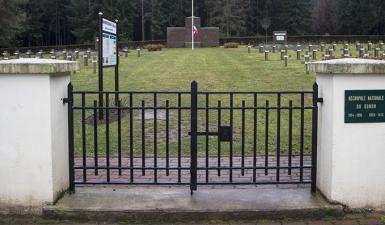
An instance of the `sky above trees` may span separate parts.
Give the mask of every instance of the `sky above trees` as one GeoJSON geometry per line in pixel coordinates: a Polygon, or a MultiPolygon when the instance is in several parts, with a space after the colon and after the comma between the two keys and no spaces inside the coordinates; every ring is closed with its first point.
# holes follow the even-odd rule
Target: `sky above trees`
{"type": "MultiPolygon", "coordinates": [[[[167,26],[184,26],[185,17],[191,16],[191,0],[51,0],[0,0],[0,46],[19,46],[52,45],[93,43],[97,29],[97,15],[100,10],[109,18],[119,20],[119,26],[121,40],[144,40],[165,39],[167,26]]],[[[264,35],[263,22],[269,21],[268,33],[274,30],[287,30],[289,35],[322,34],[376,34],[385,34],[385,0],[379,0],[195,0],[195,16],[201,17],[202,26],[213,26],[220,27],[221,37],[238,36],[242,37],[247,36],[264,35]]]]}

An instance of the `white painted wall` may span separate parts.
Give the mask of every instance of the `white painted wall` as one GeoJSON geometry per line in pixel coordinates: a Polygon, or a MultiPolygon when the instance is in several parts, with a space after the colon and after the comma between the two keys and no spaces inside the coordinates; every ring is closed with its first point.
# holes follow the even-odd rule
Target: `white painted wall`
{"type": "Polygon", "coordinates": [[[0,182],[0,206],[12,206],[16,205],[25,206],[37,206],[47,203],[52,203],[59,192],[66,189],[68,185],[67,106],[62,104],[61,98],[66,97],[66,87],[70,79],[69,72],[58,75],[40,74],[0,74],[0,182]]]}
{"type": "Polygon", "coordinates": [[[339,202],[353,208],[368,208],[385,209],[385,123],[362,123],[344,124],[344,90],[350,90],[385,89],[385,75],[377,74],[331,74],[319,73],[317,76],[317,83],[319,84],[320,96],[324,98],[324,103],[320,106],[319,111],[318,166],[317,181],[319,190],[330,200],[339,202]]]}
{"type": "Polygon", "coordinates": [[[319,96],[323,98],[325,103],[319,106],[318,123],[318,147],[317,156],[318,160],[317,163],[317,185],[320,190],[322,190],[324,195],[329,199],[331,199],[331,189],[332,163],[332,156],[331,152],[333,148],[333,120],[331,119],[333,116],[333,104],[325,104],[333,102],[333,77],[329,75],[319,74],[317,77],[317,82],[319,86],[319,96]]]}
{"type": "Polygon", "coordinates": [[[62,98],[67,97],[67,86],[70,82],[70,76],[67,74],[62,74],[59,76],[50,76],[50,86],[51,108],[51,131],[52,139],[51,143],[52,155],[52,165],[53,187],[54,193],[53,197],[55,200],[58,196],[56,195],[67,189],[69,184],[69,176],[68,139],[68,111],[67,104],[63,104],[62,98]]]}

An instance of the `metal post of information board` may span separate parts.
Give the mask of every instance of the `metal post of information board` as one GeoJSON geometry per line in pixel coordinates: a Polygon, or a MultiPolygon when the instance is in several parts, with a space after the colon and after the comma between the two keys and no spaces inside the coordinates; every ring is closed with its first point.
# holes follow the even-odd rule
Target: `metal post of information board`
{"type": "Polygon", "coordinates": [[[119,97],[118,90],[119,92],[119,47],[118,43],[119,39],[118,28],[118,21],[117,19],[115,20],[116,26],[116,57],[115,74],[115,103],[116,107],[118,105],[119,97]]]}
{"type": "Polygon", "coordinates": [[[99,12],[99,32],[98,51],[98,81],[99,101],[99,120],[102,120],[103,118],[103,72],[103,26],[103,13],[101,12],[99,12]]]}

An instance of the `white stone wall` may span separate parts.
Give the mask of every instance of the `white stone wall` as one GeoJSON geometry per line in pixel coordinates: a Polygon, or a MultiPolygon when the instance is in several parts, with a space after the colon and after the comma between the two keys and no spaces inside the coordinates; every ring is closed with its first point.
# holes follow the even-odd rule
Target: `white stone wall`
{"type": "Polygon", "coordinates": [[[51,138],[52,160],[53,166],[52,170],[53,184],[53,190],[56,190],[53,194],[53,198],[56,199],[61,191],[65,191],[68,187],[69,183],[69,175],[68,140],[68,104],[63,104],[62,98],[67,96],[67,86],[70,81],[70,76],[61,74],[63,75],[57,76],[50,76],[50,86],[51,108],[51,132],[52,136],[51,138]]]}
{"type": "Polygon", "coordinates": [[[323,190],[323,194],[328,198],[331,199],[331,187],[332,185],[330,177],[332,176],[332,156],[331,152],[333,148],[333,120],[331,119],[333,115],[333,104],[326,104],[333,102],[333,77],[328,75],[317,75],[317,82],[319,86],[319,96],[324,99],[324,104],[319,104],[318,125],[318,149],[317,176],[317,185],[319,189],[323,190]]]}
{"type": "Polygon", "coordinates": [[[67,86],[70,81],[70,72],[79,68],[78,63],[58,60],[36,59],[20,59],[17,60],[0,61],[0,184],[0,208],[27,207],[39,207],[45,204],[52,204],[61,192],[66,190],[69,186],[68,171],[68,135],[67,106],[61,99],[67,97],[67,86]]]}
{"type": "Polygon", "coordinates": [[[50,79],[48,75],[0,75],[0,153],[1,157],[0,168],[0,176],[2,184],[0,187],[0,200],[2,204],[17,205],[38,205],[44,202],[52,201],[53,196],[52,181],[52,163],[51,152],[52,148],[51,135],[51,122],[50,118],[51,114],[50,97],[50,79]]]}
{"type": "MultiPolygon", "coordinates": [[[[385,74],[371,73],[377,71],[378,67],[374,69],[367,65],[368,73],[364,74],[360,73],[350,74],[333,73],[333,71],[326,71],[329,73],[317,73],[317,82],[319,86],[319,95],[324,99],[324,103],[319,106],[318,158],[317,185],[319,189],[330,201],[338,202],[353,208],[364,208],[385,209],[385,123],[344,123],[345,90],[368,90],[385,89],[385,74]]],[[[354,67],[348,67],[350,72],[354,71],[354,67]]]]}

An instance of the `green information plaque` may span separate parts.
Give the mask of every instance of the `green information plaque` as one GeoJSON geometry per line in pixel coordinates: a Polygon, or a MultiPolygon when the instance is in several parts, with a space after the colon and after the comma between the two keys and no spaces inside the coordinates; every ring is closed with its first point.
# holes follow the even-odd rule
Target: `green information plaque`
{"type": "Polygon", "coordinates": [[[385,90],[345,90],[345,123],[376,123],[385,122],[385,90]]]}

